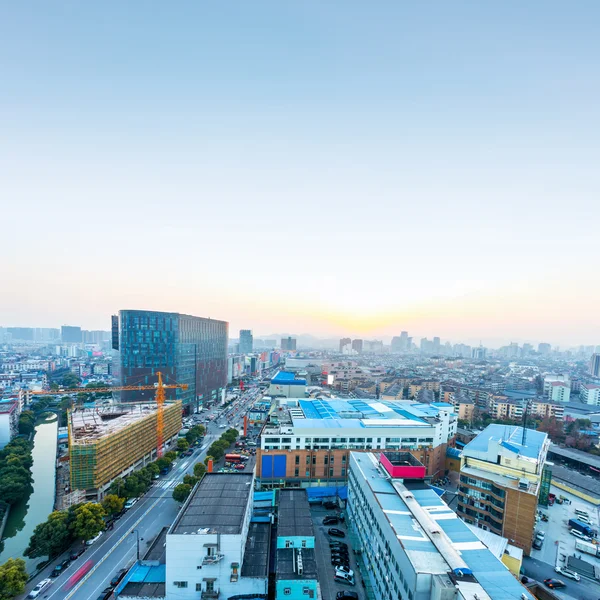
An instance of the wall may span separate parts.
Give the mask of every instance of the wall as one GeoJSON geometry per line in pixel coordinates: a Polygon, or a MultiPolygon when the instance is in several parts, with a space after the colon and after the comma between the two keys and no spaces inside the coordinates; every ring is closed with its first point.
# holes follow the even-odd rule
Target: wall
{"type": "Polygon", "coordinates": [[[315,548],[315,540],[314,536],[277,536],[277,548],[287,548],[291,547],[296,548],[315,548]],[[288,542],[290,543],[288,546],[288,542]]]}
{"type": "Polygon", "coordinates": [[[308,598],[317,598],[317,582],[313,580],[278,580],[276,583],[276,600],[305,600],[308,598]],[[289,593],[285,593],[285,589],[289,589],[289,593]],[[304,593],[307,588],[308,592],[304,593]]]}
{"type": "Polygon", "coordinates": [[[510,543],[523,549],[525,555],[529,555],[531,551],[532,537],[533,531],[535,527],[535,518],[537,510],[537,496],[515,490],[505,488],[506,494],[504,513],[503,533],[502,536],[508,538],[510,543]]]}

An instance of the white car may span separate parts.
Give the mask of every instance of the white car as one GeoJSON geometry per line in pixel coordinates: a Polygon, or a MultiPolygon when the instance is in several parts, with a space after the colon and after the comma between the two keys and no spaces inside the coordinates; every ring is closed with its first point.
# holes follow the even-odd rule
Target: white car
{"type": "Polygon", "coordinates": [[[591,541],[590,537],[585,535],[579,531],[575,529],[569,529],[570,533],[576,537],[577,537],[586,541],[591,541]]]}
{"type": "Polygon", "coordinates": [[[227,427],[226,426],[225,424],[224,424],[222,424],[218,427],[222,429],[227,427]]]}
{"type": "Polygon", "coordinates": [[[338,575],[342,574],[346,575],[350,577],[354,577],[354,571],[345,566],[338,566],[335,570],[335,574],[338,575]]]}
{"type": "Polygon", "coordinates": [[[565,577],[572,579],[576,581],[580,581],[580,577],[579,574],[572,570],[567,568],[558,566],[555,569],[556,572],[563,575],[565,577]]]}
{"type": "Polygon", "coordinates": [[[542,541],[545,539],[545,532],[543,531],[539,531],[536,533],[536,537],[542,541]]]}
{"type": "Polygon", "coordinates": [[[48,587],[52,583],[52,579],[47,578],[49,579],[45,579],[38,583],[34,589],[32,589],[28,596],[28,598],[37,598],[42,591],[48,587]]]}
{"type": "Polygon", "coordinates": [[[98,533],[98,535],[91,539],[86,541],[85,544],[89,546],[90,546],[96,542],[103,534],[103,531],[102,531],[98,533]]]}

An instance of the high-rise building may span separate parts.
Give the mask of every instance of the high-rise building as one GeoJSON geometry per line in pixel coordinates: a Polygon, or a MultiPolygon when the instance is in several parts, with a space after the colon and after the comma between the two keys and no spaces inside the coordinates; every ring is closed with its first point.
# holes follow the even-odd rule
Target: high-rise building
{"type": "Polygon", "coordinates": [[[339,342],[339,352],[343,352],[344,351],[344,347],[350,345],[352,341],[351,338],[341,338],[339,342]]]}
{"type": "Polygon", "coordinates": [[[352,342],[352,350],[356,352],[357,354],[361,354],[363,350],[363,340],[361,339],[354,339],[352,342]]]}
{"type": "Polygon", "coordinates": [[[35,341],[42,342],[54,341],[60,338],[60,330],[56,328],[36,328],[34,336],[35,341]]]}
{"type": "Polygon", "coordinates": [[[549,484],[549,473],[545,465],[550,442],[547,433],[515,426],[492,424],[466,445],[462,452],[458,498],[458,514],[467,522],[507,538],[529,556],[536,520],[538,500],[543,501],[540,495],[549,484]]]}
{"type": "Polygon", "coordinates": [[[35,337],[35,332],[34,328],[28,327],[7,327],[6,330],[10,334],[12,341],[34,341],[35,337]]]}
{"type": "Polygon", "coordinates": [[[410,348],[412,342],[412,338],[409,338],[408,333],[407,331],[402,331],[400,337],[401,343],[400,350],[404,352],[408,351],[412,348],[410,348]]]}
{"type": "Polygon", "coordinates": [[[240,330],[240,336],[239,349],[240,353],[244,354],[248,354],[252,353],[253,349],[253,335],[251,330],[240,330]]]}
{"type": "MultiPolygon", "coordinates": [[[[227,354],[228,322],[174,313],[134,310],[124,310],[119,312],[119,349],[120,379],[122,385],[151,385],[157,381],[156,371],[161,371],[166,383],[188,384],[187,390],[166,390],[167,397],[180,399],[188,413],[201,403],[210,405],[219,399],[227,379],[227,354]]],[[[154,397],[154,392],[150,391],[122,392],[122,400],[145,400],[154,397]]]]}
{"type": "Polygon", "coordinates": [[[591,358],[590,363],[590,375],[596,378],[600,378],[600,353],[594,353],[591,358]]]}
{"type": "Polygon", "coordinates": [[[594,384],[581,384],[581,398],[584,403],[597,406],[600,405],[600,385],[594,384]]]}
{"type": "Polygon", "coordinates": [[[441,347],[441,342],[440,337],[434,337],[433,340],[433,345],[432,349],[433,353],[438,354],[439,354],[441,347]]]}
{"type": "Polygon", "coordinates": [[[538,353],[544,355],[546,355],[550,354],[551,350],[551,344],[547,343],[539,343],[538,346],[538,353]]]}
{"type": "Polygon", "coordinates": [[[63,343],[82,343],[82,332],[81,327],[75,326],[67,326],[63,325],[61,328],[61,339],[63,343]]]}
{"type": "Polygon", "coordinates": [[[296,339],[289,336],[286,338],[282,338],[281,341],[281,347],[282,351],[296,351],[296,339]]]}
{"type": "Polygon", "coordinates": [[[486,352],[487,352],[486,348],[480,346],[476,348],[472,348],[472,352],[471,355],[473,359],[480,360],[484,360],[486,357],[486,352]]]}
{"type": "Polygon", "coordinates": [[[391,341],[391,352],[394,353],[400,353],[402,350],[402,338],[399,336],[394,336],[391,341]]]}

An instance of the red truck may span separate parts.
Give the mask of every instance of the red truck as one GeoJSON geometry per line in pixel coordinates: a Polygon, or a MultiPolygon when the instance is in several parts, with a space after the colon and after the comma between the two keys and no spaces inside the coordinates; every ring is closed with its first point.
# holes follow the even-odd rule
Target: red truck
{"type": "Polygon", "coordinates": [[[238,454],[226,454],[225,457],[225,462],[236,463],[241,463],[242,459],[242,456],[238,454]]]}

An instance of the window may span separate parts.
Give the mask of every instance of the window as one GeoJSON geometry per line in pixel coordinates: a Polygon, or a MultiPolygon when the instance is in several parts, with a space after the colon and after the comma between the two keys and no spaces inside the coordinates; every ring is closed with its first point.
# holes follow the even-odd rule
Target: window
{"type": "Polygon", "coordinates": [[[346,455],[343,455],[342,458],[342,463],[345,464],[346,462],[346,455]]]}
{"type": "Polygon", "coordinates": [[[302,548],[306,548],[307,547],[307,543],[306,540],[302,540],[301,542],[301,546],[302,548]]]}
{"type": "Polygon", "coordinates": [[[202,590],[202,584],[200,583],[196,583],[195,589],[197,592],[201,592],[202,590]]]}
{"type": "Polygon", "coordinates": [[[341,471],[341,476],[344,477],[345,477],[346,473],[346,469],[344,468],[342,468],[341,471]]]}
{"type": "Polygon", "coordinates": [[[310,455],[307,455],[306,458],[306,464],[309,465],[310,463],[310,455]]]}
{"type": "Polygon", "coordinates": [[[334,463],[334,456],[331,456],[330,459],[330,465],[333,465],[334,463]]]}
{"type": "Polygon", "coordinates": [[[188,586],[188,582],[186,581],[174,581],[173,584],[175,587],[180,588],[187,588],[188,586]]]}
{"type": "Polygon", "coordinates": [[[312,464],[315,465],[316,463],[316,456],[313,456],[312,459],[312,464]]]}
{"type": "Polygon", "coordinates": [[[308,587],[303,587],[303,595],[309,595],[310,593],[310,588],[308,587]]]}
{"type": "Polygon", "coordinates": [[[285,546],[286,548],[290,548],[294,546],[293,545],[291,541],[290,540],[286,540],[285,542],[285,546]]]}
{"type": "Polygon", "coordinates": [[[291,595],[291,588],[284,588],[284,595],[291,595]]]}
{"type": "Polygon", "coordinates": [[[215,591],[214,588],[214,580],[207,580],[206,583],[206,592],[207,592],[211,593],[215,591]]]}
{"type": "Polygon", "coordinates": [[[298,465],[300,461],[300,459],[299,455],[296,455],[295,458],[295,464],[298,465]]]}
{"type": "Polygon", "coordinates": [[[328,458],[327,454],[324,458],[324,464],[327,465],[328,463],[328,458]]]}
{"type": "Polygon", "coordinates": [[[332,468],[330,468],[329,471],[329,476],[332,477],[333,477],[334,473],[334,469],[332,468]]]}
{"type": "Polygon", "coordinates": [[[299,470],[297,467],[294,472],[294,476],[297,477],[299,476],[299,470]]]}
{"type": "Polygon", "coordinates": [[[306,477],[310,477],[310,470],[306,470],[305,475],[306,477]]]}

